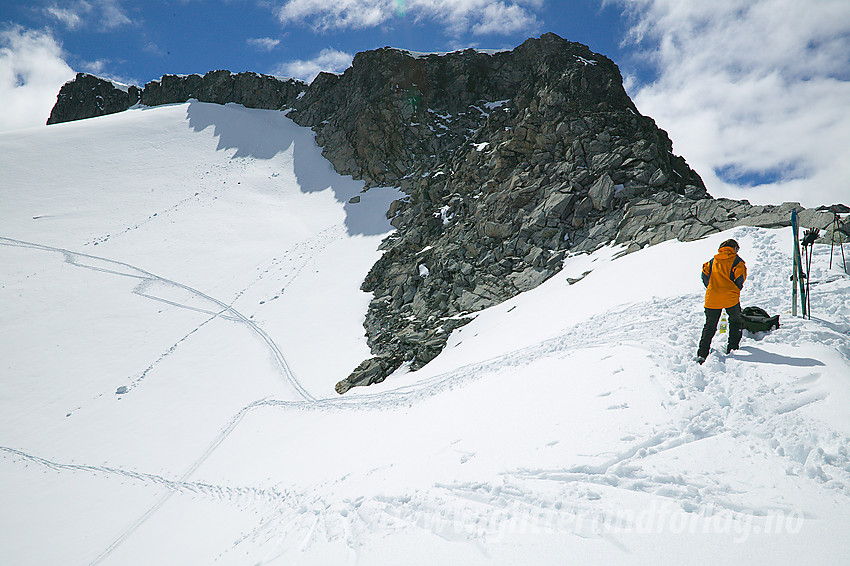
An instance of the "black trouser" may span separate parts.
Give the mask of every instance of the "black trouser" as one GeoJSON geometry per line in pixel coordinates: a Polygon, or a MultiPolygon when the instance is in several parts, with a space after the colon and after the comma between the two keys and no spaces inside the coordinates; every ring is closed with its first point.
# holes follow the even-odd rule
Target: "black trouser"
{"type": "MultiPolygon", "coordinates": [[[[705,308],[706,321],[702,332],[697,355],[698,357],[707,358],[709,351],[711,342],[716,332],[718,323],[723,309],[713,309],[705,308]]],[[[742,335],[741,318],[741,307],[739,303],[731,307],[725,309],[727,313],[729,321],[728,338],[727,351],[738,349],[742,335]]]]}

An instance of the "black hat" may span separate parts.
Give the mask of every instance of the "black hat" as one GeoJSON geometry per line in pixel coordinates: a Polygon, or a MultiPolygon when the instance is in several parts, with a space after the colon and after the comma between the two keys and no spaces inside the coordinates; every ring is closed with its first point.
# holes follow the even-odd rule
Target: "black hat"
{"type": "Polygon", "coordinates": [[[736,253],[739,250],[739,246],[735,239],[730,239],[725,241],[719,246],[719,248],[728,247],[732,248],[736,253]]]}

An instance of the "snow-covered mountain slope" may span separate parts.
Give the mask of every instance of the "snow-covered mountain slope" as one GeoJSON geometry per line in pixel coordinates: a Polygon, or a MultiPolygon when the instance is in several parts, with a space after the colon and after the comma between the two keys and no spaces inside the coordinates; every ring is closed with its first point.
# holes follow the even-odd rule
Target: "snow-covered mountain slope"
{"type": "Polygon", "coordinates": [[[540,287],[483,312],[452,336],[443,354],[417,373],[401,370],[379,385],[336,396],[332,385],[368,354],[361,325],[370,297],[358,290],[389,227],[383,213],[398,193],[384,188],[360,194],[361,184],[334,174],[307,131],[275,112],[193,102],[0,135],[0,562],[11,564],[562,564],[847,564],[850,557],[850,291],[850,279],[829,265],[829,247],[816,247],[812,277],[812,321],[789,316],[790,231],[741,228],[686,244],[672,241],[619,258],[617,248],[567,259],[564,270],[540,287]],[[766,335],[745,335],[741,350],[726,356],[719,336],[705,366],[692,363],[703,315],[699,268],[728,236],[738,238],[750,272],[743,301],[782,315],[782,328],[766,335]]]}

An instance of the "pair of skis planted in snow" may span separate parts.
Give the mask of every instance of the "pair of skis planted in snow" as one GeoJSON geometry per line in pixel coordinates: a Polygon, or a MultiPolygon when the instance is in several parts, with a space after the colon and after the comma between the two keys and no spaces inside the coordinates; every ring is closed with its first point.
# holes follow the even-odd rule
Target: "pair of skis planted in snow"
{"type": "Polygon", "coordinates": [[[793,252],[792,285],[792,316],[797,316],[797,299],[799,294],[802,314],[804,318],[807,316],[807,288],[805,284],[806,276],[803,267],[802,258],[800,248],[798,219],[796,210],[792,210],[791,215],[791,221],[793,236],[793,243],[794,247],[793,252]]]}

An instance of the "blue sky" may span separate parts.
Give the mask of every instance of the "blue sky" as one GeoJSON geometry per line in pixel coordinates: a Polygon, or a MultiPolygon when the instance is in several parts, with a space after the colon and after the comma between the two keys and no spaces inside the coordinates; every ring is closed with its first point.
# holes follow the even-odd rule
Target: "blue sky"
{"type": "Polygon", "coordinates": [[[684,156],[703,178],[712,194],[768,203],[794,199],[808,205],[850,200],[850,21],[850,2],[843,0],[520,0],[181,0],[154,2],[117,0],[34,0],[0,3],[0,131],[43,125],[61,84],[81,70],[139,86],[166,73],[202,73],[216,69],[257,72],[310,79],[320,70],[343,72],[356,52],[388,45],[418,51],[449,51],[465,47],[510,48],[548,31],[584,44],[614,60],[621,68],[628,92],[643,113],[653,117],[672,137],[675,152],[684,156]]]}

